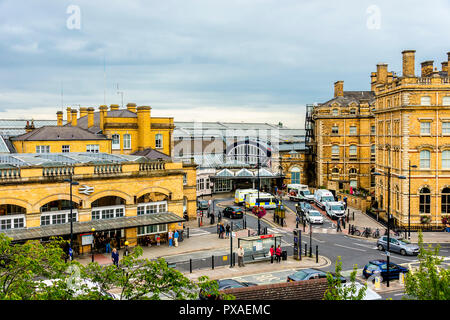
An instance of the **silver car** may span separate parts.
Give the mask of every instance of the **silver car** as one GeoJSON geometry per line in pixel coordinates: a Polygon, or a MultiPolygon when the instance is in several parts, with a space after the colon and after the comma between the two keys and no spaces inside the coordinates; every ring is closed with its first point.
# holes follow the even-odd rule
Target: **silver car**
{"type": "MultiPolygon", "coordinates": [[[[389,251],[395,252],[399,253],[403,255],[417,255],[419,252],[419,246],[415,244],[412,244],[407,241],[403,239],[399,239],[394,237],[390,237],[389,251]]],[[[378,249],[381,251],[385,251],[387,248],[387,236],[382,236],[382,237],[378,239],[377,244],[378,249]]]]}

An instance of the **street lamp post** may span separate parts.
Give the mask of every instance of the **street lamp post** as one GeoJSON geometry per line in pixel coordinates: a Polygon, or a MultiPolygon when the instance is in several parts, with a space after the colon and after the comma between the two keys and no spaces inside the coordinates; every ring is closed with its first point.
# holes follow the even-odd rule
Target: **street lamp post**
{"type": "MultiPolygon", "coordinates": [[[[257,191],[258,189],[257,199],[258,211],[259,213],[260,201],[260,173],[259,175],[260,167],[260,155],[259,142],[258,140],[257,147],[258,151],[257,164],[257,178],[258,184],[257,191]]],[[[260,235],[260,218],[258,213],[258,235],[260,235]]]]}
{"type": "Polygon", "coordinates": [[[95,232],[95,228],[93,228],[91,229],[92,233],[92,237],[91,248],[92,262],[94,262],[94,244],[95,232]]]}
{"type": "MultiPolygon", "coordinates": [[[[390,246],[390,215],[391,217],[390,210],[390,196],[391,190],[390,186],[391,174],[391,169],[389,166],[387,169],[387,177],[388,181],[387,186],[388,193],[387,206],[387,245],[386,252],[387,260],[386,258],[387,264],[387,277],[386,286],[389,287],[389,280],[390,274],[389,276],[390,264],[390,252],[389,254],[390,246]]],[[[406,177],[402,176],[398,176],[399,179],[406,179],[406,177]]],[[[381,175],[380,173],[376,172],[375,171],[374,175],[381,175]]]]}
{"type": "Polygon", "coordinates": [[[409,186],[408,209],[408,239],[410,239],[410,213],[411,213],[410,209],[410,205],[411,189],[411,168],[417,168],[417,165],[411,165],[411,161],[409,159],[409,186]]]}
{"type": "Polygon", "coordinates": [[[75,181],[73,181],[72,176],[73,175],[70,175],[70,179],[64,179],[64,182],[69,182],[70,184],[70,214],[69,218],[70,222],[70,249],[69,247],[70,258],[71,262],[73,259],[73,211],[72,192],[72,186],[75,185],[79,185],[79,183],[75,181]]]}

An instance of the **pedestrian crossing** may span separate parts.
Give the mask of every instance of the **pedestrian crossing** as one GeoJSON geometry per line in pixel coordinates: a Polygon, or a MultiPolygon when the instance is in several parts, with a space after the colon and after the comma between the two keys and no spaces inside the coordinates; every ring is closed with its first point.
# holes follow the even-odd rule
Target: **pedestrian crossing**
{"type": "Polygon", "coordinates": [[[211,234],[212,233],[208,231],[200,228],[189,229],[189,237],[191,237],[202,236],[211,234]]]}

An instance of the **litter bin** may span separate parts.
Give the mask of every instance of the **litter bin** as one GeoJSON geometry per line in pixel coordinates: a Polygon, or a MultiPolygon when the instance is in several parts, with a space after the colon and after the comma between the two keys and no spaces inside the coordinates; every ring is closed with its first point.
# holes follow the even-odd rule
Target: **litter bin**
{"type": "Polygon", "coordinates": [[[282,256],[281,254],[282,260],[287,260],[287,251],[282,251],[282,256]]]}

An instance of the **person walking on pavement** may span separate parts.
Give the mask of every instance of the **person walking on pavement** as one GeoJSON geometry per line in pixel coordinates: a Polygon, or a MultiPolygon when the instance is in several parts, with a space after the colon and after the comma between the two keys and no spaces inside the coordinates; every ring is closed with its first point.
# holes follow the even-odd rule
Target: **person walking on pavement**
{"type": "Polygon", "coordinates": [[[243,262],[244,254],[244,250],[242,246],[242,244],[237,251],[238,259],[238,263],[239,267],[245,267],[244,260],[243,262]]]}
{"type": "Polygon", "coordinates": [[[272,245],[269,252],[270,252],[271,261],[272,265],[274,260],[275,250],[274,245],[272,245]]]}
{"type": "Polygon", "coordinates": [[[341,232],[341,227],[340,223],[341,219],[339,217],[337,220],[337,229],[336,230],[337,232],[341,232]]]}
{"type": "Polygon", "coordinates": [[[280,245],[279,244],[276,250],[276,259],[279,264],[281,260],[281,253],[282,253],[280,245]]]}
{"type": "Polygon", "coordinates": [[[230,232],[231,227],[230,226],[228,223],[226,226],[226,238],[229,238],[230,232]]]}
{"type": "Polygon", "coordinates": [[[168,235],[169,247],[170,247],[174,246],[172,244],[173,239],[173,235],[172,231],[169,231],[168,235]]]}
{"type": "Polygon", "coordinates": [[[177,230],[175,230],[175,232],[173,236],[174,240],[174,246],[177,247],[178,247],[178,242],[179,234],[177,230]]]}
{"type": "Polygon", "coordinates": [[[345,221],[345,217],[341,217],[340,219],[341,219],[342,228],[345,230],[346,226],[345,221]]]}
{"type": "Polygon", "coordinates": [[[111,255],[112,261],[114,265],[118,267],[119,257],[119,255],[116,248],[113,248],[111,255]]]}
{"type": "Polygon", "coordinates": [[[344,210],[347,210],[347,197],[345,197],[343,198],[344,206],[344,210]]]}

